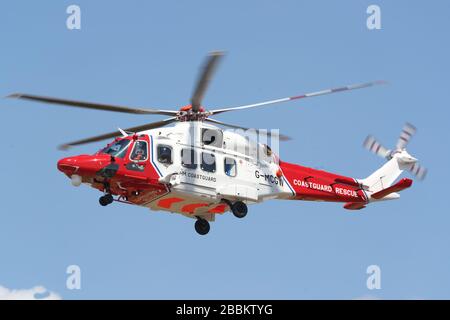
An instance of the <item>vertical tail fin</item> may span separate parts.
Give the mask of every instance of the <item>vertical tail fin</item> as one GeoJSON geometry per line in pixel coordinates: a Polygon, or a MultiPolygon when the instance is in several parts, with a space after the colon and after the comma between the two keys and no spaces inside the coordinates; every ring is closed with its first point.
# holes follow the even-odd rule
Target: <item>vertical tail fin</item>
{"type": "Polygon", "coordinates": [[[394,157],[386,163],[380,168],[373,173],[365,179],[361,180],[364,185],[368,186],[370,191],[377,192],[388,187],[392,185],[398,177],[402,174],[403,170],[400,165],[397,157],[394,157]]]}

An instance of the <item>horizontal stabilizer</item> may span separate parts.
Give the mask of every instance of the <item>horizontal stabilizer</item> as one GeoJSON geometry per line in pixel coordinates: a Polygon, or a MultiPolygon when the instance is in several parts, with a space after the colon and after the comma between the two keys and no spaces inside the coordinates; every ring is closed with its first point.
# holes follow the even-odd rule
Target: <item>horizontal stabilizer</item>
{"type": "Polygon", "coordinates": [[[344,207],[345,209],[350,210],[359,210],[365,208],[365,203],[355,202],[349,202],[344,205],[344,207]]]}
{"type": "Polygon", "coordinates": [[[407,178],[404,178],[400,180],[400,181],[393,185],[385,189],[379,191],[371,195],[371,197],[375,199],[379,199],[383,198],[392,193],[398,192],[410,187],[411,186],[413,181],[412,180],[407,178]]]}

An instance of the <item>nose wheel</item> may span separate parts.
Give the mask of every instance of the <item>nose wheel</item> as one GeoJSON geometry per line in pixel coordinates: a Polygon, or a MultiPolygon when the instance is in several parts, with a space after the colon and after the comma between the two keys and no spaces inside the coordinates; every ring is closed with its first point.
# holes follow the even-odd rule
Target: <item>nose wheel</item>
{"type": "Polygon", "coordinates": [[[209,232],[210,228],[210,225],[208,221],[202,218],[198,217],[197,216],[197,220],[195,223],[195,229],[197,233],[201,235],[205,235],[209,232]]]}
{"type": "Polygon", "coordinates": [[[112,195],[110,194],[106,194],[102,196],[99,199],[99,204],[102,206],[106,206],[112,203],[113,201],[114,200],[112,195]]]}

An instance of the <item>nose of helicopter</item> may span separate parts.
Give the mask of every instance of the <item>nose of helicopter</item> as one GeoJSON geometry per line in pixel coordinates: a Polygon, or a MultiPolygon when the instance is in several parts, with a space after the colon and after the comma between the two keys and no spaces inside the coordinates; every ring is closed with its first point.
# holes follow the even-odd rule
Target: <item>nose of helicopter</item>
{"type": "Polygon", "coordinates": [[[97,172],[106,166],[111,163],[111,156],[105,154],[103,155],[81,155],[63,158],[58,161],[57,166],[58,170],[64,173],[70,177],[72,175],[76,173],[79,174],[89,174],[97,172]]]}
{"type": "Polygon", "coordinates": [[[73,172],[77,170],[77,157],[65,157],[67,158],[63,158],[58,161],[57,166],[58,170],[68,175],[72,174],[73,172]]]}

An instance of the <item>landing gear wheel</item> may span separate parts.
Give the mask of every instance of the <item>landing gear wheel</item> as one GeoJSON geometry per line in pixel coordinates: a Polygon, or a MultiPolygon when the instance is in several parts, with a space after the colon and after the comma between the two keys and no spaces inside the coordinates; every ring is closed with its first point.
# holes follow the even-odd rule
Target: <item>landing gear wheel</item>
{"type": "Polygon", "coordinates": [[[198,219],[195,223],[195,229],[197,233],[201,235],[205,235],[209,232],[210,228],[210,225],[208,221],[204,219],[200,218],[198,218],[198,219]]]}
{"type": "Polygon", "coordinates": [[[240,201],[238,201],[233,204],[232,203],[231,209],[234,216],[238,218],[244,218],[247,214],[248,210],[247,206],[244,202],[240,201]]]}
{"type": "Polygon", "coordinates": [[[102,206],[106,206],[112,203],[113,201],[113,196],[110,194],[105,194],[105,195],[100,197],[99,200],[100,205],[102,206]]]}

